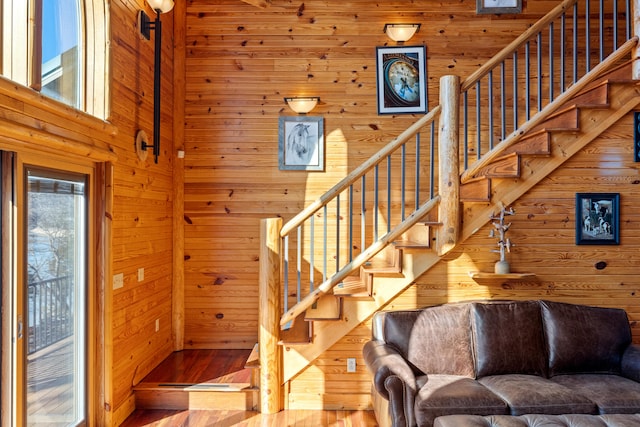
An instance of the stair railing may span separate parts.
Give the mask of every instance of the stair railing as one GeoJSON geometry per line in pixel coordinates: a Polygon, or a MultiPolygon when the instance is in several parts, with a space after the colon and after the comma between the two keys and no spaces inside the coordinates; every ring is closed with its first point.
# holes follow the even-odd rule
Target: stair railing
{"type": "Polygon", "coordinates": [[[463,175],[463,182],[470,180],[486,162],[477,163],[500,143],[508,139],[513,143],[523,134],[522,126],[543,110],[632,37],[631,26],[632,17],[631,0],[616,1],[592,0],[565,0],[461,83],[461,135],[463,175]],[[619,3],[624,3],[620,11],[619,3]]]}
{"type": "Polygon", "coordinates": [[[425,203],[433,199],[435,194],[434,175],[434,160],[437,128],[435,124],[440,114],[441,108],[437,106],[421,118],[367,161],[356,168],[346,177],[284,225],[281,230],[282,246],[283,315],[280,322],[284,327],[314,304],[321,295],[326,293],[375,255],[413,223],[425,215],[425,203]]]}

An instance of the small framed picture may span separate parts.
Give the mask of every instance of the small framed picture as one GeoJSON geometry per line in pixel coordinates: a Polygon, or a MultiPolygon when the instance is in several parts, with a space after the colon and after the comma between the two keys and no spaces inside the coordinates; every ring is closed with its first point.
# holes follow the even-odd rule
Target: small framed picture
{"type": "Polygon", "coordinates": [[[619,193],[576,193],[576,245],[619,245],[619,193]]]}
{"type": "Polygon", "coordinates": [[[477,0],[477,14],[498,14],[521,13],[522,9],[522,0],[477,0]]]}
{"type": "Polygon", "coordinates": [[[285,170],[320,171],[324,171],[324,136],[323,117],[302,116],[280,116],[279,121],[279,170],[285,170]]]}
{"type": "Polygon", "coordinates": [[[377,47],[377,80],[378,114],[396,114],[425,113],[427,109],[426,62],[426,46],[404,46],[402,47],[377,47]]]}

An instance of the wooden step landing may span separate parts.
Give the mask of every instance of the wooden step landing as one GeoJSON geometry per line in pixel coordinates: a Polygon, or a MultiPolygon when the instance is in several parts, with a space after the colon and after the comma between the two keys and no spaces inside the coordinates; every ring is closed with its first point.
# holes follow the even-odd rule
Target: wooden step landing
{"type": "Polygon", "coordinates": [[[246,410],[256,410],[258,406],[259,393],[255,383],[257,365],[251,361],[253,353],[251,349],[233,350],[185,350],[173,353],[140,382],[134,389],[136,409],[207,410],[223,409],[246,410]]]}

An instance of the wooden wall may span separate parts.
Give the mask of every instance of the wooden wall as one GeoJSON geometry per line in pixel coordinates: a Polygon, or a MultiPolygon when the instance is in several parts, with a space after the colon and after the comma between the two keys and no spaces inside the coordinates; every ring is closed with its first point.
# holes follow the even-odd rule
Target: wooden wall
{"type": "MultiPolygon", "coordinates": [[[[274,0],[263,10],[237,0],[191,0],[187,5],[186,27],[185,184],[185,348],[250,348],[257,341],[259,219],[280,216],[287,220],[416,120],[411,115],[385,116],[377,115],[375,48],[391,43],[381,31],[385,22],[422,22],[421,31],[407,45],[426,44],[430,106],[437,102],[439,77],[450,73],[466,77],[552,7],[556,1],[525,1],[524,12],[516,16],[475,15],[475,0],[422,2],[349,0],[343,2],[274,0]],[[316,95],[323,101],[311,114],[325,117],[326,172],[278,171],[278,116],[292,114],[283,103],[283,96],[316,95]]],[[[632,158],[632,117],[628,117],[518,201],[511,236],[515,246],[511,255],[514,270],[535,272],[539,277],[533,282],[477,284],[466,273],[471,270],[490,270],[494,260],[495,239],[488,238],[488,229],[481,231],[420,280],[403,295],[390,304],[389,308],[413,307],[471,298],[541,298],[626,307],[636,321],[640,313],[634,302],[638,281],[633,274],[636,228],[632,211],[637,171],[632,158]],[[573,219],[575,193],[581,191],[621,192],[621,245],[613,247],[574,246],[573,219]],[[605,270],[595,270],[595,262],[607,261],[605,270]]],[[[325,353],[290,383],[289,407],[361,408],[369,405],[369,379],[361,358],[361,346],[371,333],[366,322],[325,353]],[[357,357],[358,373],[346,374],[346,357],[357,357]]]]}
{"type": "Polygon", "coordinates": [[[111,321],[113,361],[110,373],[112,400],[109,405],[116,423],[129,414],[134,404],[131,388],[173,351],[172,322],[173,203],[173,92],[173,12],[162,16],[163,28],[161,114],[161,154],[156,165],[150,152],[146,161],[138,160],[134,145],[136,132],[141,128],[153,139],[153,87],[154,33],[149,41],[141,39],[137,24],[137,12],[143,8],[149,16],[154,17],[145,0],[111,0],[111,112],[110,121],[118,127],[117,144],[113,147],[118,156],[113,175],[113,187],[112,274],[124,274],[124,287],[113,291],[111,321]],[[138,268],[144,268],[144,280],[138,281],[138,268]],[[156,321],[160,327],[156,332],[156,321]]]}

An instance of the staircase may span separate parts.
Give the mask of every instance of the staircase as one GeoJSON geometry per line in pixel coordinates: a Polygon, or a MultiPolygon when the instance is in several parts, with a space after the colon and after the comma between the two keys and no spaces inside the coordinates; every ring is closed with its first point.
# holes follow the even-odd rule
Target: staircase
{"type": "MultiPolygon", "coordinates": [[[[274,390],[291,379],[342,337],[392,300],[432,267],[453,247],[471,236],[488,222],[491,214],[515,201],[621,118],[640,105],[640,90],[633,78],[638,37],[617,43],[618,35],[614,35],[616,50],[605,54],[600,46],[600,60],[594,67],[588,52],[586,58],[578,57],[577,40],[550,40],[543,49],[541,34],[562,26],[571,18],[585,13],[577,0],[566,0],[452,91],[446,84],[441,85],[440,104],[287,224],[271,223],[278,231],[276,238],[263,240],[265,258],[274,253],[282,264],[273,260],[261,270],[261,301],[274,301],[273,291],[282,292],[282,305],[264,304],[266,316],[261,315],[261,328],[278,337],[281,352],[261,343],[261,354],[274,354],[273,360],[264,359],[272,368],[282,364],[282,370],[261,383],[262,412],[276,411],[280,404],[272,399],[274,390]],[[524,83],[519,78],[517,52],[526,52],[542,64],[541,53],[545,49],[551,59],[559,55],[553,51],[566,44],[573,47],[573,63],[586,67],[585,73],[567,82],[563,71],[552,68],[545,78],[538,64],[536,90],[532,89],[528,68],[524,83]],[[503,76],[495,95],[501,98],[497,106],[493,104],[494,74],[503,76]],[[507,67],[511,67],[513,84],[504,83],[507,67]],[[276,317],[281,320],[271,325],[266,319],[276,317]],[[537,53],[531,54],[531,44],[537,45],[537,53]],[[428,177],[420,173],[429,165],[428,177]],[[390,176],[401,176],[399,185],[390,176]],[[518,106],[525,93],[524,107],[518,106]],[[276,360],[282,352],[283,363],[276,360]]],[[[588,40],[584,51],[591,52],[592,48],[588,40]]]]}

